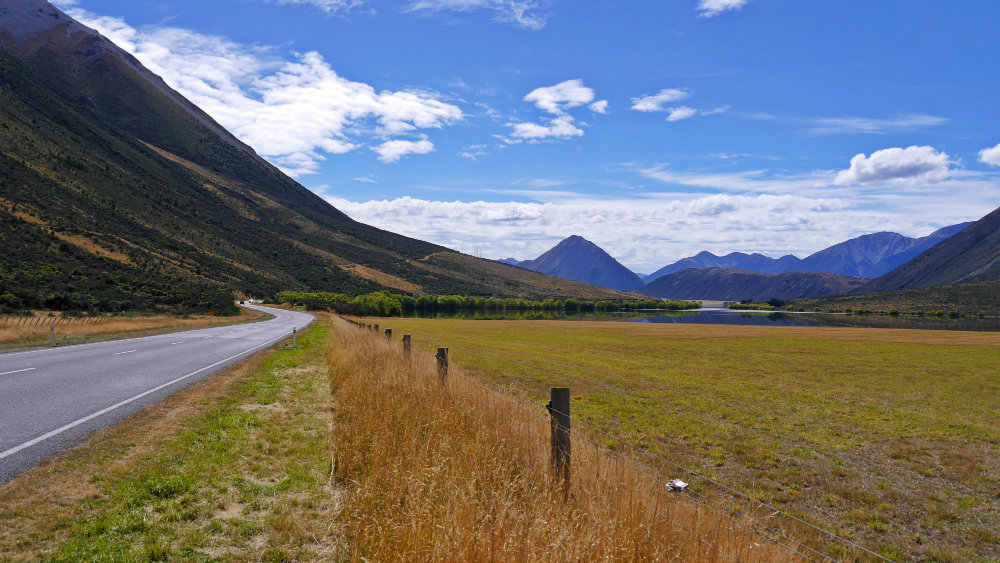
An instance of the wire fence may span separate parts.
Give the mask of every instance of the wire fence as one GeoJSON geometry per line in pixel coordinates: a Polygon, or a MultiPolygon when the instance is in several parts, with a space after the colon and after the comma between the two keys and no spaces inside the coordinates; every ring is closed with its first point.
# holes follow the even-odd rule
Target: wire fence
{"type": "Polygon", "coordinates": [[[29,327],[40,327],[72,325],[95,324],[123,319],[123,317],[114,315],[94,316],[27,316],[8,315],[4,316],[0,316],[0,328],[29,327]]]}
{"type": "MultiPolygon", "coordinates": [[[[551,409],[546,413],[536,400],[503,384],[463,371],[457,371],[468,382],[483,390],[496,395],[528,416],[544,424],[552,423],[552,415],[557,414],[567,418],[575,427],[568,431],[571,435],[587,443],[597,451],[617,462],[628,465],[666,488],[671,487],[672,478],[664,472],[664,468],[683,475],[691,482],[677,495],[699,507],[730,518],[735,525],[745,528],[761,539],[781,547],[795,560],[836,563],[847,558],[854,560],[874,560],[893,563],[892,560],[853,541],[740,491],[734,487],[696,471],[570,414],[551,409]],[[810,538],[829,552],[827,554],[793,537],[810,538]],[[634,455],[627,455],[617,449],[630,450],[634,455]],[[610,441],[603,443],[593,437],[598,436],[610,441]],[[577,427],[584,427],[587,432],[580,431],[577,427]]],[[[678,530],[695,535],[692,531],[666,514],[659,515],[678,530]]],[[[735,561],[739,559],[698,537],[724,559],[735,561]]],[[[361,323],[348,320],[360,328],[371,328],[361,323]]]]}

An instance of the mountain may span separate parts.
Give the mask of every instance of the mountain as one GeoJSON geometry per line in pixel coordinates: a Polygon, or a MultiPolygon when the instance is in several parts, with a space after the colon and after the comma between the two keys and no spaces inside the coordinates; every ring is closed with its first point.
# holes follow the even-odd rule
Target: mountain
{"type": "Polygon", "coordinates": [[[512,257],[508,258],[495,260],[498,262],[514,266],[520,266],[521,263],[522,262],[512,257]]]}
{"type": "Polygon", "coordinates": [[[631,291],[641,288],[645,285],[641,278],[618,262],[595,244],[579,236],[573,235],[563,240],[554,247],[533,260],[521,262],[520,267],[534,271],[604,287],[624,291],[631,291]]]}
{"type": "Polygon", "coordinates": [[[490,296],[620,298],[620,293],[555,278],[463,254],[354,221],[275,168],[115,44],[41,0],[0,0],[0,245],[0,308],[126,309],[182,306],[204,307],[227,303],[235,292],[266,297],[283,288],[354,293],[385,289],[412,294],[447,293],[490,296]]]}
{"type": "Polygon", "coordinates": [[[855,293],[864,293],[925,287],[1000,279],[1000,207],[984,217],[932,247],[907,263],[858,289],[855,293]]]}
{"type": "Polygon", "coordinates": [[[645,287],[640,293],[654,297],[676,299],[741,300],[766,301],[772,298],[787,299],[845,294],[864,284],[865,280],[844,275],[821,272],[796,272],[768,274],[728,268],[709,268],[705,269],[687,269],[660,277],[645,287]]]}
{"type": "Polygon", "coordinates": [[[697,269],[712,268],[729,268],[747,270],[764,273],[771,273],[789,271],[801,261],[793,255],[788,255],[776,259],[757,253],[749,254],[738,252],[733,252],[724,256],[719,256],[707,251],[702,251],[694,256],[685,258],[662,268],[644,278],[647,282],[651,282],[660,277],[686,269],[693,268],[697,269]]]}
{"type": "Polygon", "coordinates": [[[834,245],[801,259],[789,254],[777,259],[758,254],[749,254],[734,252],[721,257],[704,251],[664,267],[645,278],[648,283],[662,276],[689,268],[733,268],[765,273],[800,272],[829,272],[855,277],[876,278],[904,264],[933,246],[961,231],[973,223],[967,222],[942,228],[924,237],[913,238],[891,232],[882,232],[863,235],[834,245]]]}

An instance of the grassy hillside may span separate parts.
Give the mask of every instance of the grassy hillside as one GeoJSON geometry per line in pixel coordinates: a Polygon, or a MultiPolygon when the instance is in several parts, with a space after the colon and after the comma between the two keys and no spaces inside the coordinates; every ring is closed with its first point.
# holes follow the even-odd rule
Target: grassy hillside
{"type": "Polygon", "coordinates": [[[941,242],[907,263],[858,289],[859,293],[916,288],[1000,279],[1000,208],[981,218],[955,235],[941,242]]]}
{"type": "Polygon", "coordinates": [[[47,295],[61,292],[80,294],[69,306],[113,309],[112,301],[134,309],[176,305],[175,301],[206,302],[201,293],[223,296],[236,292],[265,296],[285,288],[355,293],[386,289],[410,293],[446,293],[492,296],[617,298],[621,294],[468,257],[439,246],[394,234],[355,222],[257,156],[126,54],[101,37],[80,32],[67,36],[61,25],[19,43],[0,32],[0,223],[0,238],[19,253],[0,257],[0,292],[17,296],[25,306],[48,307],[47,295]],[[54,279],[32,293],[37,271],[46,267],[54,279]],[[96,285],[94,279],[123,279],[96,285]],[[160,298],[160,293],[183,295],[160,298]],[[71,273],[82,265],[81,276],[71,273]]]}
{"type": "MultiPolygon", "coordinates": [[[[996,560],[1000,555],[1000,461],[1000,421],[995,398],[1000,392],[995,366],[1000,365],[1000,334],[845,328],[796,328],[545,321],[472,321],[385,319],[381,326],[412,335],[413,345],[429,351],[447,345],[454,363],[544,403],[550,386],[570,386],[575,424],[596,426],[595,440],[628,450],[602,432],[620,436],[693,469],[898,560],[996,560]]],[[[690,475],[693,489],[705,495],[718,490],[708,481],[690,475]]]]}
{"type": "Polygon", "coordinates": [[[958,311],[969,314],[982,314],[992,316],[1000,316],[1000,279],[963,284],[878,292],[860,295],[852,295],[799,299],[793,301],[792,305],[806,310],[850,309],[856,310],[860,309],[883,312],[888,312],[893,309],[900,311],[958,311]]]}

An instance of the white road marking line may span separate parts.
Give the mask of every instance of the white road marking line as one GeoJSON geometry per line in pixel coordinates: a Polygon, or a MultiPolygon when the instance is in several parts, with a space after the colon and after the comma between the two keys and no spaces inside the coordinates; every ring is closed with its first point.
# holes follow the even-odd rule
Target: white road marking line
{"type": "Polygon", "coordinates": [[[26,368],[18,370],[11,371],[0,373],[0,376],[5,375],[23,372],[37,369],[33,367],[29,368],[26,368]]]}
{"type": "Polygon", "coordinates": [[[0,453],[0,460],[59,434],[65,431],[85,423],[93,419],[162,389],[214,367],[289,337],[287,333],[269,341],[217,362],[180,377],[110,406],[28,441],[0,453]]]}
{"type": "Polygon", "coordinates": [[[131,350],[122,352],[115,353],[112,355],[120,355],[132,353],[138,351],[135,349],[131,350]]]}
{"type": "Polygon", "coordinates": [[[176,345],[181,344],[185,341],[179,341],[171,343],[171,345],[176,345]]]}

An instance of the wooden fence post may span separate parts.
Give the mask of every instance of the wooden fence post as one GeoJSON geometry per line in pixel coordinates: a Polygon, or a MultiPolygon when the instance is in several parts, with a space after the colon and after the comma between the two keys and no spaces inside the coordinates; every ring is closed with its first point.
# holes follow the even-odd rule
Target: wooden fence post
{"type": "Polygon", "coordinates": [[[571,445],[570,430],[571,426],[570,409],[570,388],[550,388],[550,402],[548,406],[551,416],[551,461],[557,476],[563,480],[564,486],[568,488],[570,480],[571,445]]]}
{"type": "Polygon", "coordinates": [[[378,324],[374,324],[374,332],[378,333],[379,331],[379,326],[378,324]]]}
{"type": "Polygon", "coordinates": [[[385,331],[385,335],[387,338],[387,339],[391,340],[392,336],[392,332],[393,332],[391,328],[386,328],[385,331]]]}
{"type": "Polygon", "coordinates": [[[50,325],[50,345],[51,347],[55,347],[56,343],[55,345],[54,323],[50,325]]]}
{"type": "Polygon", "coordinates": [[[442,386],[446,385],[447,373],[448,375],[449,353],[449,348],[445,347],[439,347],[436,355],[438,368],[438,372],[440,377],[442,386]]]}

